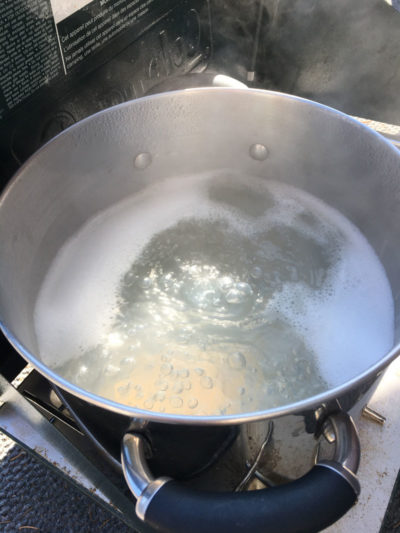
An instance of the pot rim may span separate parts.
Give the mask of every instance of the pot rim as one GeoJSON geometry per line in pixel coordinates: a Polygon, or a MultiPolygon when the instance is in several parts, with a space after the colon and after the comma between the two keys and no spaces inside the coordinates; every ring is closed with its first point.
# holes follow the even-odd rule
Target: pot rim
{"type": "MultiPolygon", "coordinates": [[[[400,343],[396,345],[383,357],[379,361],[348,381],[327,391],[299,401],[268,409],[228,415],[199,416],[170,414],[144,410],[116,402],[85,390],[63,378],[33,355],[17,338],[0,317],[0,328],[8,340],[18,353],[40,373],[62,389],[83,400],[102,408],[130,417],[171,424],[214,425],[227,425],[247,423],[264,419],[269,419],[314,409],[327,401],[336,399],[365,382],[378,378],[394,359],[400,355],[400,343]]],[[[98,116],[126,107],[134,106],[137,101],[168,99],[172,95],[187,94],[188,92],[201,93],[238,93],[253,94],[297,101],[303,104],[318,108],[325,113],[345,121],[374,137],[379,142],[398,156],[400,165],[400,153],[389,140],[354,118],[338,110],[308,99],[280,92],[260,89],[213,87],[192,88],[146,96],[105,109],[87,117],[67,128],[46,143],[32,155],[28,159],[19,169],[7,185],[0,197],[0,208],[14,185],[18,182],[37,155],[46,152],[49,146],[57,142],[61,142],[64,135],[68,134],[69,130],[90,122],[98,116]]]]}

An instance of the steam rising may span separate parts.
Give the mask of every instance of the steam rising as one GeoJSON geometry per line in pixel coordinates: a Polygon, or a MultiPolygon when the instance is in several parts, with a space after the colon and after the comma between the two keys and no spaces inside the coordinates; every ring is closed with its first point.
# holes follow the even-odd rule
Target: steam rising
{"type": "Polygon", "coordinates": [[[256,49],[255,79],[251,86],[276,90],[310,98],[350,114],[393,124],[400,124],[400,71],[398,67],[400,23],[400,14],[393,8],[400,9],[399,0],[339,0],[259,0],[242,0],[234,3],[217,0],[214,4],[214,17],[215,60],[212,68],[249,83],[248,72],[251,68],[252,57],[256,49]],[[257,21],[260,16],[260,4],[262,21],[258,42],[256,33],[257,21]]]}

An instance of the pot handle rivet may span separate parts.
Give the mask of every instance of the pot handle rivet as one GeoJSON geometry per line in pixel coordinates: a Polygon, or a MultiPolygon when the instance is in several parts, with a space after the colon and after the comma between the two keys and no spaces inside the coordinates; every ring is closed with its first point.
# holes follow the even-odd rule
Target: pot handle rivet
{"type": "Polygon", "coordinates": [[[268,148],[264,145],[259,143],[255,143],[250,146],[249,151],[249,155],[255,160],[259,161],[263,161],[268,158],[269,152],[268,148]]]}
{"type": "Polygon", "coordinates": [[[152,161],[152,157],[150,153],[146,152],[142,152],[142,153],[137,154],[134,160],[134,166],[138,169],[143,170],[147,168],[151,163],[152,161]]]}

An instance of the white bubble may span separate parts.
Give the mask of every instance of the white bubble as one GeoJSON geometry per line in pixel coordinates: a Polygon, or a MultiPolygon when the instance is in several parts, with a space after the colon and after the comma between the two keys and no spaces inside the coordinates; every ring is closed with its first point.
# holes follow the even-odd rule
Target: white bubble
{"type": "Polygon", "coordinates": [[[203,376],[200,381],[202,387],[206,389],[211,389],[213,386],[213,381],[211,377],[207,376],[203,376]]]}
{"type": "Polygon", "coordinates": [[[233,369],[238,370],[243,369],[246,365],[246,359],[242,352],[234,352],[228,356],[228,360],[229,366],[233,369]]]}
{"type": "Polygon", "coordinates": [[[168,382],[165,380],[161,380],[157,382],[155,384],[158,389],[162,391],[166,391],[168,388],[168,382]]]}
{"type": "Polygon", "coordinates": [[[120,386],[118,388],[118,392],[122,395],[124,395],[128,393],[131,387],[131,383],[127,383],[126,385],[120,386]]]}
{"type": "Polygon", "coordinates": [[[87,375],[89,370],[87,366],[85,365],[81,365],[78,370],[77,375],[78,376],[83,376],[87,375]]]}
{"type": "Polygon", "coordinates": [[[146,290],[151,288],[153,284],[153,280],[149,277],[144,277],[140,282],[140,286],[144,289],[146,290]]]}
{"type": "Polygon", "coordinates": [[[166,289],[171,288],[174,284],[174,280],[171,273],[170,273],[163,276],[161,282],[164,288],[166,289]]]}
{"type": "Polygon", "coordinates": [[[113,332],[109,334],[107,340],[108,345],[113,348],[120,346],[123,344],[123,339],[119,332],[113,332]]]}
{"type": "Polygon", "coordinates": [[[252,295],[253,293],[251,286],[248,283],[244,282],[238,282],[236,285],[236,289],[242,292],[244,296],[246,296],[247,297],[252,295]]]}
{"type": "Polygon", "coordinates": [[[136,361],[134,357],[130,356],[124,358],[120,361],[120,365],[126,367],[130,367],[134,365],[136,361]]]}
{"type": "Polygon", "coordinates": [[[160,373],[165,376],[170,375],[173,369],[173,366],[169,363],[163,363],[160,368],[160,373]]]}
{"type": "Polygon", "coordinates": [[[180,394],[184,389],[183,383],[179,382],[177,382],[173,385],[172,390],[173,392],[177,394],[180,394]]]}
{"type": "Polygon", "coordinates": [[[160,402],[164,401],[166,397],[166,393],[165,392],[160,390],[155,395],[155,400],[160,401],[160,402]]]}
{"type": "Polygon", "coordinates": [[[225,298],[226,302],[230,304],[239,304],[243,302],[243,295],[241,291],[236,288],[232,288],[226,293],[225,298]]]}
{"type": "Polygon", "coordinates": [[[218,284],[221,289],[221,290],[226,291],[232,286],[234,282],[233,282],[232,278],[228,277],[229,276],[225,276],[218,279],[218,284]]]}
{"type": "Polygon", "coordinates": [[[174,396],[170,398],[170,403],[172,407],[178,408],[182,407],[183,403],[183,399],[177,396],[174,396]]]}
{"type": "Polygon", "coordinates": [[[243,282],[239,282],[227,292],[225,296],[225,300],[230,304],[239,304],[245,302],[253,293],[251,286],[247,283],[243,282]]]}
{"type": "Polygon", "coordinates": [[[257,280],[261,278],[263,274],[262,270],[260,267],[256,266],[254,266],[250,272],[250,276],[254,279],[257,280]]]}
{"type": "Polygon", "coordinates": [[[216,296],[212,301],[212,303],[215,307],[219,307],[221,305],[222,301],[222,300],[220,296],[216,296]]]}
{"type": "Polygon", "coordinates": [[[121,371],[120,367],[112,364],[108,364],[105,368],[104,370],[104,374],[107,376],[112,376],[117,374],[121,371]]]}

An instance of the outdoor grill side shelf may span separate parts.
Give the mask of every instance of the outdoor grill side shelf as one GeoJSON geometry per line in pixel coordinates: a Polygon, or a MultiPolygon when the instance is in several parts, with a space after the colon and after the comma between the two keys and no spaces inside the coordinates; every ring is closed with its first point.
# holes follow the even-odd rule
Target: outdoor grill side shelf
{"type": "Polygon", "coordinates": [[[144,533],[152,533],[153,529],[143,524],[137,517],[135,511],[135,501],[129,499],[123,494],[109,481],[107,477],[91,464],[89,460],[61,433],[12,385],[0,374],[0,430],[55,472],[64,476],[66,480],[75,486],[135,530],[144,533]]]}

